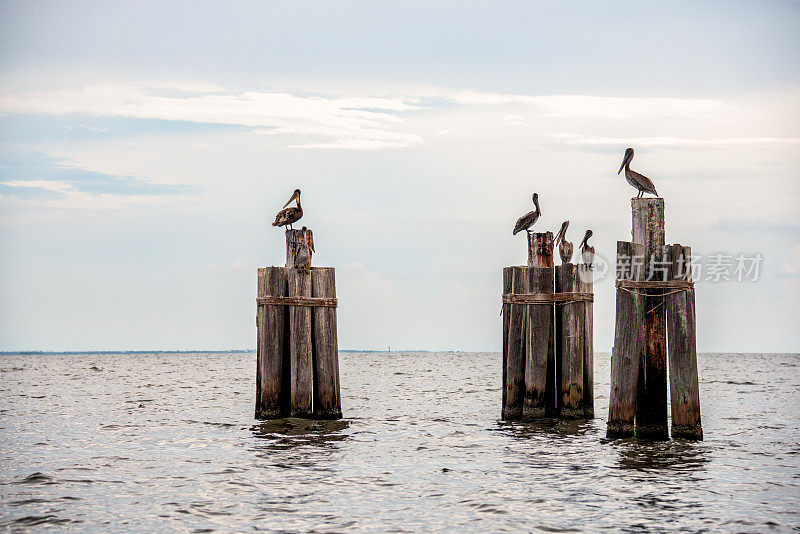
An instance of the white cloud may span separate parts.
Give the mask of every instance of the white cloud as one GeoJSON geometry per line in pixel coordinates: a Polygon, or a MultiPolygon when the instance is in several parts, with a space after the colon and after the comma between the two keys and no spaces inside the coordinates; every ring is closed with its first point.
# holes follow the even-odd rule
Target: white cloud
{"type": "Polygon", "coordinates": [[[629,138],[590,136],[574,133],[550,133],[550,137],[564,141],[568,144],[583,145],[604,145],[619,146],[626,145],[671,147],[712,146],[725,146],[759,144],[800,145],[800,138],[761,137],[719,138],[710,138],[706,139],[677,137],[647,137],[629,138]]]}
{"type": "Polygon", "coordinates": [[[792,255],[790,261],[783,264],[781,268],[781,273],[791,276],[800,276],[800,246],[794,246],[792,250],[792,255]]]}

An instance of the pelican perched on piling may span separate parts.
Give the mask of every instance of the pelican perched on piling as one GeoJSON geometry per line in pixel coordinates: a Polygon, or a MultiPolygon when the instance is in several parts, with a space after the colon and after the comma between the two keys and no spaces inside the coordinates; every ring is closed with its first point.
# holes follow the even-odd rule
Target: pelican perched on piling
{"type": "Polygon", "coordinates": [[[558,247],[560,257],[563,265],[564,264],[570,263],[573,255],[573,244],[565,240],[565,235],[569,224],[569,220],[563,222],[561,227],[556,237],[555,242],[558,247]]]}
{"type": "Polygon", "coordinates": [[[647,177],[637,172],[630,169],[630,163],[634,155],[634,148],[627,148],[625,152],[623,161],[618,172],[619,175],[624,168],[625,170],[625,176],[628,183],[638,189],[637,198],[642,197],[645,192],[659,196],[652,181],[647,177]]]}
{"type": "Polygon", "coordinates": [[[583,262],[587,267],[591,268],[594,260],[595,254],[595,247],[588,244],[588,240],[593,234],[593,230],[587,230],[583,239],[579,247],[582,257],[583,262]]]}
{"type": "Polygon", "coordinates": [[[292,195],[281,210],[277,213],[275,220],[272,224],[274,226],[288,226],[291,230],[291,225],[299,220],[303,215],[303,210],[300,203],[300,196],[301,192],[300,189],[295,189],[292,195]],[[286,207],[294,200],[296,200],[296,206],[286,207]]]}
{"type": "Polygon", "coordinates": [[[518,219],[514,228],[513,235],[514,235],[523,230],[530,233],[530,227],[537,221],[541,214],[538,201],[538,193],[533,193],[532,200],[536,209],[527,213],[518,219]]]}

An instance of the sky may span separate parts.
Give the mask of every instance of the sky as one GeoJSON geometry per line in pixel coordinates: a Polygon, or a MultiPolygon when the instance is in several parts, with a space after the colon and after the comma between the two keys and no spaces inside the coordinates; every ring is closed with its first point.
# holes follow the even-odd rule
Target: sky
{"type": "Polygon", "coordinates": [[[630,199],[636,193],[617,172],[626,146],[637,149],[631,167],[651,178],[666,203],[666,242],[690,245],[702,270],[696,283],[698,350],[705,352],[800,352],[800,102],[800,1],[727,2],[146,2],[3,2],[0,13],[0,350],[104,350],[249,349],[255,346],[256,268],[284,263],[284,235],[269,224],[295,188],[303,190],[304,224],[315,231],[314,264],[336,267],[339,346],[343,349],[501,350],[502,267],[526,262],[526,238],[510,233],[517,218],[532,208],[530,194],[538,191],[543,214],[534,229],[555,231],[570,219],[568,238],[577,246],[586,228],[592,228],[599,265],[594,308],[595,350],[611,350],[614,326],[613,266],[617,240],[630,240],[630,199]]]}

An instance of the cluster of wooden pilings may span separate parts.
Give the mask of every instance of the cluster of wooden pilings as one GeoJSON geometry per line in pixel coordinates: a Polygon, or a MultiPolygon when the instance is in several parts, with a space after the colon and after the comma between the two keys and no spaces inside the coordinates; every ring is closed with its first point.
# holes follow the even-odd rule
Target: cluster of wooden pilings
{"type": "Polygon", "coordinates": [[[529,233],[528,248],[528,265],[503,268],[503,368],[502,419],[507,420],[531,420],[545,417],[590,418],[594,416],[593,369],[593,329],[592,325],[593,277],[591,266],[568,263],[553,267],[553,232],[529,233]]]}
{"type": "Polygon", "coordinates": [[[623,437],[634,436],[651,439],[668,439],[667,388],[667,375],[669,379],[673,437],[702,439],[696,347],[695,303],[691,263],[691,248],[678,244],[665,246],[664,203],[663,198],[633,198],[632,203],[632,242],[618,241],[617,246],[617,280],[615,336],[612,354],[609,414],[607,437],[623,437]]]}
{"type": "Polygon", "coordinates": [[[335,271],[331,267],[310,267],[313,248],[313,233],[305,228],[301,230],[286,230],[287,258],[285,267],[258,268],[257,311],[257,356],[255,417],[261,419],[296,417],[337,419],[342,417],[340,395],[336,314],[335,271]]]}

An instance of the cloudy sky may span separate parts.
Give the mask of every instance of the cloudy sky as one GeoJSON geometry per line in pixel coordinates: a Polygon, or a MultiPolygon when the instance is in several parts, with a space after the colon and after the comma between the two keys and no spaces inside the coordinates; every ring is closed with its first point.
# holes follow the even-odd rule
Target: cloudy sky
{"type": "MultiPolygon", "coordinates": [[[[705,269],[697,283],[699,346],[700,351],[800,351],[800,82],[800,2],[687,2],[26,2],[5,0],[0,11],[0,350],[162,349],[253,348],[256,267],[283,263],[283,233],[269,224],[294,187],[303,189],[304,223],[315,231],[316,264],[337,267],[340,348],[500,350],[501,267],[526,261],[525,237],[510,235],[516,218],[531,208],[530,193],[539,192],[543,214],[537,226],[555,231],[566,218],[576,246],[586,228],[593,228],[598,254],[613,261],[616,241],[630,239],[630,198],[636,192],[616,173],[626,146],[637,148],[632,167],[651,177],[666,201],[667,241],[690,245],[705,269]],[[740,256],[748,261],[742,281],[736,280],[740,256]]],[[[596,284],[595,347],[611,350],[614,315],[613,282],[609,276],[596,284]]]]}

